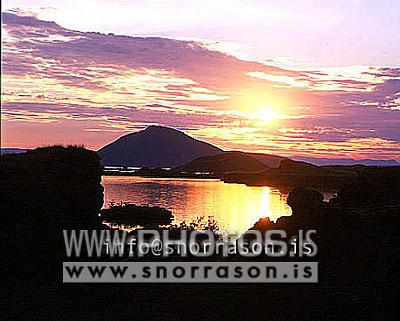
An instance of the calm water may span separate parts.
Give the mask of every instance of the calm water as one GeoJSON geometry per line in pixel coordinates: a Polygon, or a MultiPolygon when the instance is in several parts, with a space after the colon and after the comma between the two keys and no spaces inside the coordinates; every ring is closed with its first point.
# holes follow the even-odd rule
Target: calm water
{"type": "Polygon", "coordinates": [[[249,187],[242,184],[226,184],[218,180],[175,179],[107,176],[103,176],[102,183],[105,189],[105,208],[112,202],[130,202],[140,205],[144,204],[161,206],[172,211],[176,222],[184,221],[189,222],[201,216],[213,216],[221,230],[243,232],[252,227],[259,218],[268,216],[275,221],[278,217],[291,215],[291,209],[286,203],[287,195],[282,193],[278,190],[270,187],[249,187]]]}

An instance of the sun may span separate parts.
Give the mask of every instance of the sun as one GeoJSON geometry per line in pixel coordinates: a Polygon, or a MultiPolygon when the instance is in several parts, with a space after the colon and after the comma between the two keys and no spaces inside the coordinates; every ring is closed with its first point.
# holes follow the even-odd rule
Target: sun
{"type": "Polygon", "coordinates": [[[262,106],[264,107],[259,108],[257,112],[255,113],[250,114],[249,117],[252,121],[253,124],[257,127],[262,127],[266,126],[272,122],[274,120],[280,118],[280,115],[276,112],[275,111],[273,107],[262,106]]]}
{"type": "Polygon", "coordinates": [[[277,118],[278,116],[276,112],[270,107],[262,107],[260,112],[258,113],[256,117],[261,120],[267,122],[271,121],[277,118]]]}

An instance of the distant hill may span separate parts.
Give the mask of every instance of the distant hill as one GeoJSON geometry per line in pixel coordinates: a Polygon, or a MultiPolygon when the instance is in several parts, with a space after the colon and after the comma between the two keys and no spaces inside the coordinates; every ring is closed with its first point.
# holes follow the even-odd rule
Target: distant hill
{"type": "Polygon", "coordinates": [[[247,153],[249,152],[245,153],[245,154],[254,158],[260,161],[265,164],[269,167],[276,168],[274,167],[279,167],[280,164],[282,160],[287,160],[288,158],[280,156],[273,155],[260,153],[247,153]]]}
{"type": "Polygon", "coordinates": [[[208,143],[195,139],[180,131],[171,128],[159,126],[150,126],[144,130],[123,136],[111,143],[101,148],[98,153],[101,157],[101,161],[102,165],[119,166],[158,167],[175,167],[189,162],[199,157],[218,154],[222,152],[221,149],[208,143]]]}
{"type": "Polygon", "coordinates": [[[175,171],[189,173],[206,173],[218,175],[222,175],[229,172],[257,172],[268,169],[269,166],[246,153],[235,151],[228,151],[230,152],[225,152],[215,155],[200,157],[184,165],[178,167],[174,169],[175,171]]]}
{"type": "Polygon", "coordinates": [[[28,151],[28,149],[16,148],[2,148],[0,149],[1,155],[12,154],[17,154],[24,153],[28,151]]]}
{"type": "Polygon", "coordinates": [[[319,158],[309,157],[295,156],[290,158],[294,160],[307,162],[316,165],[321,166],[338,165],[349,166],[354,165],[377,166],[396,166],[400,165],[400,163],[395,160],[376,160],[366,159],[356,160],[348,158],[319,158]]]}
{"type": "Polygon", "coordinates": [[[328,171],[328,170],[312,164],[306,162],[290,160],[291,159],[282,160],[277,170],[282,171],[291,171],[296,172],[294,171],[304,172],[306,171],[312,173],[316,173],[321,174],[328,171]]]}
{"type": "Polygon", "coordinates": [[[252,186],[272,186],[277,187],[283,190],[290,190],[295,187],[303,187],[314,188],[318,190],[328,190],[340,188],[346,183],[357,177],[357,173],[353,171],[343,170],[338,170],[316,166],[305,162],[295,161],[289,159],[285,159],[281,161],[279,168],[273,168],[257,173],[244,173],[246,172],[228,173],[222,177],[223,181],[227,183],[241,183],[252,186]]]}

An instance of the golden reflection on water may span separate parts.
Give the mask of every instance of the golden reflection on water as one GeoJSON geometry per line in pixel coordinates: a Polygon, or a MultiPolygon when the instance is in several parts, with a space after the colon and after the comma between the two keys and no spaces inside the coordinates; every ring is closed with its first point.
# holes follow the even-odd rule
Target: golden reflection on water
{"type": "Polygon", "coordinates": [[[139,205],[146,204],[154,206],[160,206],[171,210],[177,223],[183,221],[190,222],[198,217],[204,217],[213,216],[221,230],[242,233],[251,227],[262,217],[268,216],[271,220],[275,220],[279,217],[291,215],[291,209],[286,203],[286,195],[271,187],[249,187],[242,184],[227,184],[217,180],[149,178],[112,176],[103,176],[102,183],[105,189],[105,208],[112,202],[131,202],[139,205]]]}

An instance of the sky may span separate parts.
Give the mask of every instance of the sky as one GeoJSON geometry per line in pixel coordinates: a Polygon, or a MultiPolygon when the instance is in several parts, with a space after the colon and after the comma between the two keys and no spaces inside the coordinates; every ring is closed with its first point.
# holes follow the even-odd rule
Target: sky
{"type": "Polygon", "coordinates": [[[29,148],[52,144],[82,144],[92,149],[97,149],[124,134],[140,130],[152,124],[170,126],[229,150],[236,149],[286,155],[383,159],[400,159],[400,18],[400,1],[214,1],[209,3],[196,1],[3,1],[2,29],[2,147],[29,148]]]}

